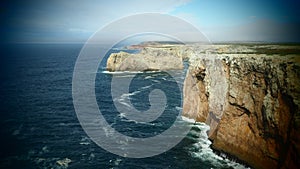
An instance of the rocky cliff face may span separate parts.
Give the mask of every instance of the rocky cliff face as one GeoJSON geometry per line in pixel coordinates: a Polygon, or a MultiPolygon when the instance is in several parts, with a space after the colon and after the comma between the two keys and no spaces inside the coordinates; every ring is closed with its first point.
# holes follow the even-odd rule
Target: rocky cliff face
{"type": "Polygon", "coordinates": [[[297,53],[299,47],[273,46],[248,47],[242,46],[228,46],[214,46],[214,49],[210,49],[210,55],[205,52],[199,53],[195,52],[194,56],[190,58],[191,65],[186,76],[184,87],[184,96],[183,115],[208,124],[211,128],[208,134],[213,143],[213,147],[218,150],[231,154],[246,162],[250,165],[256,168],[296,168],[300,166],[299,158],[300,156],[300,112],[299,108],[300,104],[300,55],[286,54],[289,53],[297,53]]]}
{"type": "Polygon", "coordinates": [[[183,59],[180,48],[165,47],[161,46],[162,47],[146,47],[142,49],[140,53],[136,54],[132,54],[124,52],[114,53],[112,53],[109,57],[107,61],[107,70],[112,71],[136,71],[159,70],[174,70],[183,69],[183,59]]]}
{"type": "Polygon", "coordinates": [[[189,58],[190,65],[185,79],[184,86],[183,115],[201,122],[204,122],[210,126],[209,137],[212,141],[212,145],[215,149],[232,155],[247,163],[255,168],[300,168],[300,120],[300,46],[261,45],[197,45],[182,45],[166,46],[162,45],[149,47],[144,47],[140,53],[136,54],[130,54],[124,52],[113,54],[109,57],[107,64],[107,69],[111,71],[133,71],[156,70],[183,69],[182,59],[189,58]]]}

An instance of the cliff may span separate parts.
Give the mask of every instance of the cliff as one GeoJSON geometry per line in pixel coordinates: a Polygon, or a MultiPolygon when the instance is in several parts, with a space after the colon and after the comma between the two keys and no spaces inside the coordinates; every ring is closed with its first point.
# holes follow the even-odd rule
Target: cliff
{"type": "Polygon", "coordinates": [[[210,126],[209,137],[213,142],[213,148],[220,151],[225,152],[239,158],[255,168],[296,168],[300,166],[299,160],[300,146],[300,91],[299,87],[300,79],[300,57],[299,53],[295,55],[299,50],[299,47],[269,45],[256,47],[254,46],[241,46],[219,45],[211,48],[201,53],[196,48],[194,56],[189,59],[191,63],[185,80],[184,89],[184,96],[183,115],[206,123],[210,126]]]}
{"type": "Polygon", "coordinates": [[[165,46],[161,46],[159,47],[144,47],[139,53],[135,54],[125,53],[127,52],[112,53],[109,57],[107,61],[107,70],[112,71],[136,71],[159,70],[176,70],[183,69],[183,57],[182,52],[179,47],[165,46]]]}
{"type": "Polygon", "coordinates": [[[107,69],[111,71],[133,71],[183,69],[183,59],[189,59],[190,66],[187,72],[184,84],[183,116],[195,119],[200,122],[204,122],[210,126],[209,137],[212,141],[212,145],[214,149],[234,156],[247,163],[254,168],[299,168],[300,164],[300,113],[300,50],[299,46],[275,45],[202,45],[198,44],[186,45],[164,45],[144,47],[139,54],[131,54],[123,52],[111,54],[107,62],[107,69]]]}

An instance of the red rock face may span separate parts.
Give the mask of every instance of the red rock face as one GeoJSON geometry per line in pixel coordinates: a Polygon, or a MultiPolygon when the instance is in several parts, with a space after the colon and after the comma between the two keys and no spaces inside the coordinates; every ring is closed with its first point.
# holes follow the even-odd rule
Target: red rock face
{"type": "Polygon", "coordinates": [[[205,72],[205,68],[199,68],[197,69],[190,69],[187,73],[187,75],[184,84],[184,90],[185,92],[183,110],[183,115],[190,118],[194,119],[198,121],[205,121],[207,117],[209,112],[208,97],[207,92],[206,94],[205,84],[201,76],[204,78],[205,75],[200,75],[205,72]]]}
{"type": "Polygon", "coordinates": [[[223,63],[213,65],[219,68],[211,69],[212,65],[207,64],[207,57],[200,57],[201,66],[191,66],[187,75],[184,88],[184,98],[183,115],[208,124],[211,128],[209,134],[210,139],[213,141],[213,148],[226,152],[244,161],[255,168],[299,168],[300,150],[300,91],[299,87],[300,77],[300,71],[299,56],[258,55],[256,54],[222,54],[214,57],[216,63],[223,63]],[[220,79],[225,77],[225,84],[219,83],[213,78],[220,79]],[[224,97],[221,92],[220,85],[224,88],[225,102],[219,97],[224,97]],[[216,74],[211,74],[215,71],[220,71],[216,74]],[[222,108],[213,108],[220,106],[222,108]]]}

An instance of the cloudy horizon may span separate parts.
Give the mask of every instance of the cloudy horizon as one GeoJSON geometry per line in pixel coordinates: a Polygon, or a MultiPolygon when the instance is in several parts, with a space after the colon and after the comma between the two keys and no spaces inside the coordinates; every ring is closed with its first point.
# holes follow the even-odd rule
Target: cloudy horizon
{"type": "Polygon", "coordinates": [[[9,1],[1,2],[1,18],[2,22],[1,35],[4,42],[31,43],[83,43],[98,30],[112,22],[124,17],[141,13],[162,13],[178,17],[190,23],[199,29],[207,38],[213,42],[250,42],[254,41],[261,42],[300,42],[300,35],[299,31],[300,25],[300,13],[298,9],[299,3],[293,0],[285,1],[281,0],[267,1],[241,1],[235,0],[221,1],[195,0],[191,0],[139,1],[135,0],[123,1],[114,0],[112,1],[96,1],[92,0],[84,2],[78,0],[70,1],[63,0],[45,1],[38,1],[32,0],[25,2],[9,1]]]}

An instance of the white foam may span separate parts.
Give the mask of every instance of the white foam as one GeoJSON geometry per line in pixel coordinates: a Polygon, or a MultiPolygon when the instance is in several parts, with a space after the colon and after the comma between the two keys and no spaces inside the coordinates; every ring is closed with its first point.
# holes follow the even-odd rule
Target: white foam
{"type": "Polygon", "coordinates": [[[210,130],[210,126],[206,125],[205,123],[199,122],[195,122],[195,125],[193,127],[197,128],[201,130],[201,133],[206,133],[204,134],[201,136],[208,137],[207,135],[206,132],[210,130]]]}
{"type": "Polygon", "coordinates": [[[90,145],[91,141],[89,137],[82,137],[79,143],[81,145],[90,145]]]}
{"type": "Polygon", "coordinates": [[[121,118],[125,118],[126,117],[125,113],[120,113],[118,116],[121,118]]]}
{"type": "Polygon", "coordinates": [[[64,159],[56,161],[56,163],[60,166],[64,168],[68,168],[69,163],[73,162],[72,161],[72,160],[68,158],[64,158],[64,159]]]}
{"type": "Polygon", "coordinates": [[[195,158],[198,158],[204,161],[207,161],[215,166],[215,167],[220,168],[226,168],[231,167],[241,169],[247,168],[244,166],[234,161],[230,160],[224,155],[221,154],[220,156],[214,153],[212,149],[210,147],[212,143],[208,138],[207,131],[210,129],[209,126],[203,123],[199,123],[197,122],[193,128],[197,128],[201,130],[199,131],[190,130],[192,131],[189,134],[196,137],[192,137],[193,140],[197,141],[196,143],[192,144],[189,150],[190,155],[195,158]]]}
{"type": "Polygon", "coordinates": [[[140,89],[146,89],[151,87],[153,85],[147,85],[149,86],[145,86],[140,89]]]}
{"type": "Polygon", "coordinates": [[[132,96],[137,94],[141,92],[142,91],[135,91],[131,93],[125,93],[120,96],[120,98],[129,98],[129,96],[132,96]]]}
{"type": "Polygon", "coordinates": [[[193,119],[187,118],[189,117],[181,116],[182,120],[183,120],[190,123],[195,123],[195,120],[193,119]]]}
{"type": "Polygon", "coordinates": [[[153,78],[153,76],[146,76],[145,79],[149,79],[153,78]]]}
{"type": "Polygon", "coordinates": [[[120,96],[113,99],[114,102],[117,102],[127,107],[131,108],[132,106],[130,103],[130,99],[129,97],[137,94],[138,93],[142,92],[140,91],[134,91],[136,92],[129,93],[125,93],[120,96]]]}
{"type": "Polygon", "coordinates": [[[163,72],[158,70],[153,70],[151,71],[144,71],[144,73],[156,73],[163,72]]]}
{"type": "Polygon", "coordinates": [[[162,83],[158,80],[153,80],[151,81],[158,83],[162,83]]]}
{"type": "Polygon", "coordinates": [[[129,108],[133,107],[132,106],[126,102],[125,103],[124,99],[119,99],[118,102],[123,105],[129,108]]]}
{"type": "Polygon", "coordinates": [[[108,74],[132,74],[145,73],[142,71],[110,71],[104,70],[106,71],[101,71],[101,73],[108,74]]]}
{"type": "Polygon", "coordinates": [[[176,106],[175,109],[181,111],[182,111],[182,107],[180,107],[176,106]]]}
{"type": "Polygon", "coordinates": [[[148,122],[140,122],[135,120],[127,119],[125,114],[121,115],[118,116],[121,117],[121,121],[126,122],[134,122],[136,124],[142,124],[151,126],[155,126],[156,125],[157,127],[157,124],[152,123],[148,122]]]}
{"type": "Polygon", "coordinates": [[[114,161],[114,165],[117,166],[119,165],[122,160],[123,159],[118,158],[114,161]]]}

